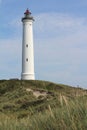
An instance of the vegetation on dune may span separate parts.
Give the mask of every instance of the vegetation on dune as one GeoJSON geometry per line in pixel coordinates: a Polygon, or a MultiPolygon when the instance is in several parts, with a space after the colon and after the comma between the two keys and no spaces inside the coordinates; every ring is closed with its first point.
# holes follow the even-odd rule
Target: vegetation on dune
{"type": "Polygon", "coordinates": [[[34,80],[36,81],[31,81],[11,80],[1,80],[0,83],[0,130],[86,130],[87,128],[87,90],[80,88],[71,87],[66,85],[56,84],[50,82],[42,81],[34,80]]]}

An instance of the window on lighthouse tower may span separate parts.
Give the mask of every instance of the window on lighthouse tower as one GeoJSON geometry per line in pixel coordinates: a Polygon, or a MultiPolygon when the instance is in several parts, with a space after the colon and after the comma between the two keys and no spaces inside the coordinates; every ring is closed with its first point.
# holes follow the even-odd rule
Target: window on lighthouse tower
{"type": "Polygon", "coordinates": [[[28,47],[28,44],[26,44],[26,47],[28,47]]]}
{"type": "Polygon", "coordinates": [[[28,58],[26,58],[27,63],[28,62],[28,58]]]}

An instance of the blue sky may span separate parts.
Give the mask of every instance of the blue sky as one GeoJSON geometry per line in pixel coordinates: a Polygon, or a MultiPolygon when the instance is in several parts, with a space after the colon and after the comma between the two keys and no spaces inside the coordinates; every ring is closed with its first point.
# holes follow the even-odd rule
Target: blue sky
{"type": "Polygon", "coordinates": [[[29,8],[33,15],[35,19],[34,26],[34,46],[35,54],[34,52],[35,58],[35,73],[36,79],[50,81],[58,83],[66,84],[74,86],[80,85],[78,86],[87,88],[87,57],[86,59],[87,53],[87,0],[32,0],[0,0],[0,79],[19,78],[21,77],[21,60],[22,38],[22,26],[21,19],[23,16],[26,9],[29,8]]]}

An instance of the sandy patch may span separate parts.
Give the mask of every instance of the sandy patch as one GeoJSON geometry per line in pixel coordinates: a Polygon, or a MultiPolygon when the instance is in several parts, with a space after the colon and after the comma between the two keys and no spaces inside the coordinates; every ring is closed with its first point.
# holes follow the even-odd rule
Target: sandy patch
{"type": "Polygon", "coordinates": [[[38,90],[33,90],[29,88],[27,88],[26,91],[31,92],[32,92],[35,97],[38,98],[40,96],[46,97],[47,96],[47,92],[42,92],[41,90],[41,92],[38,90]]]}

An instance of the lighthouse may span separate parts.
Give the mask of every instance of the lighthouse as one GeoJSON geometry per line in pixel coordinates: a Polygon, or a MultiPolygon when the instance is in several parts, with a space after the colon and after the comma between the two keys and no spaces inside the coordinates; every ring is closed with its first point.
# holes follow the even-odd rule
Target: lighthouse
{"type": "Polygon", "coordinates": [[[22,68],[21,79],[24,80],[33,80],[35,79],[34,68],[34,54],[33,39],[33,23],[34,19],[31,15],[31,12],[27,9],[24,14],[24,17],[22,19],[23,26],[23,30],[22,45],[22,68]]]}

